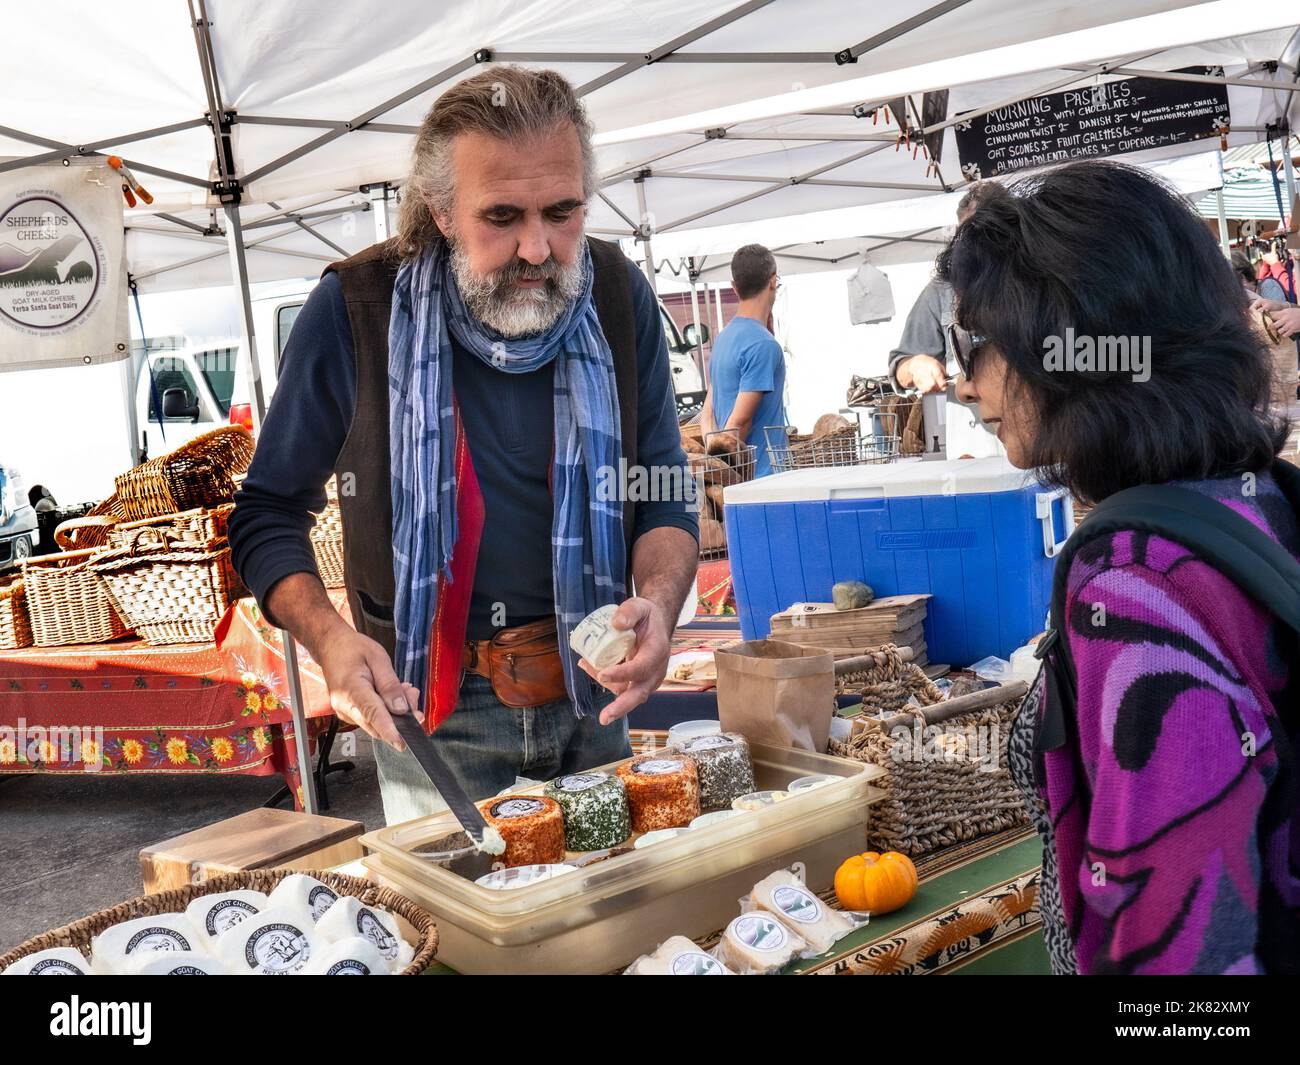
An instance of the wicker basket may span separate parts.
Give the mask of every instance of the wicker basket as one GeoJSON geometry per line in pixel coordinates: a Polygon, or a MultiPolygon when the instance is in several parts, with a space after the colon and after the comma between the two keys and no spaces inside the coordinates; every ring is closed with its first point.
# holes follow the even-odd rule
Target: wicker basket
{"type": "Polygon", "coordinates": [[[132,630],[124,623],[100,577],[93,568],[92,559],[101,553],[98,548],[32,557],[22,563],[23,579],[34,642],[38,647],[108,642],[129,634],[132,630]]]}
{"type": "Polygon", "coordinates": [[[233,475],[246,471],[253,455],[254,443],[251,433],[239,426],[226,426],[198,437],[166,455],[151,460],[117,477],[115,485],[127,520],[133,521],[177,513],[200,507],[216,507],[231,501],[234,491],[233,475]]]}
{"type": "MultiPolygon", "coordinates": [[[[1019,699],[949,719],[927,736],[925,729],[913,729],[909,739],[903,740],[893,731],[871,726],[856,732],[848,741],[831,740],[829,753],[880,766],[886,774],[872,782],[886,794],[873,808],[868,831],[869,849],[897,851],[915,858],[948,846],[1028,823],[1024,799],[1010,775],[1007,749],[1012,723],[1019,710],[1019,699]]],[[[896,653],[887,653],[883,665],[859,676],[864,715],[907,710],[909,700],[926,707],[941,701],[944,696],[917,665],[901,662],[896,653]]]]}
{"type": "Polygon", "coordinates": [[[111,529],[108,535],[108,545],[115,549],[127,548],[135,542],[137,530],[144,528],[156,528],[176,536],[183,540],[200,543],[207,543],[226,537],[229,519],[235,504],[230,503],[214,508],[197,508],[177,514],[170,514],[133,522],[123,522],[111,529]]]}
{"type": "MultiPolygon", "coordinates": [[[[287,868],[226,873],[197,884],[135,898],[30,939],[0,957],[0,972],[25,957],[43,950],[61,947],[77,949],[89,956],[92,938],[113,926],[135,918],[166,913],[181,913],[192,900],[209,894],[245,889],[270,893],[283,878],[295,871],[287,868]]],[[[357,877],[327,871],[306,871],[308,875],[320,880],[341,896],[354,896],[365,905],[385,909],[402,918],[419,938],[413,960],[399,975],[420,975],[433,963],[438,945],[438,931],[432,917],[405,896],[357,877]]]]}
{"type": "Polygon", "coordinates": [[[151,644],[204,643],[212,639],[215,628],[229,605],[246,593],[232,565],[230,547],[225,539],[202,541],[183,539],[174,529],[143,523],[132,532],[127,546],[98,554],[92,564],[115,604],[140,636],[151,644]]]}
{"type": "Polygon", "coordinates": [[[0,650],[13,650],[29,646],[34,642],[27,610],[24,582],[20,578],[10,580],[0,585],[0,650]]]}
{"type": "Polygon", "coordinates": [[[108,543],[109,534],[116,525],[127,519],[119,496],[113,494],[82,516],[65,521],[56,528],[53,534],[56,544],[64,551],[84,550],[102,546],[108,543]]]}
{"type": "Polygon", "coordinates": [[[344,561],[342,523],[336,478],[331,478],[326,487],[327,503],[325,510],[318,516],[310,535],[320,578],[327,589],[344,586],[344,561]]]}

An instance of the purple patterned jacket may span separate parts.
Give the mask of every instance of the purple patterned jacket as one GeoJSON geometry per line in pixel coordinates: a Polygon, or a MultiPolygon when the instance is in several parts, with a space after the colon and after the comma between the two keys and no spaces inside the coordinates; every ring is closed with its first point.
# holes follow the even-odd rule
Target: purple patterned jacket
{"type": "MultiPolygon", "coordinates": [[[[1076,555],[1068,581],[1066,630],[1079,684],[1075,742],[1045,754],[1046,798],[1053,825],[1063,911],[1080,973],[1254,973],[1300,970],[1300,785],[1295,772],[1300,707],[1285,705],[1288,670],[1279,646],[1294,638],[1230,581],[1174,543],[1144,534],[1121,533],[1095,541],[1076,555]]],[[[1233,507],[1300,558],[1300,535],[1294,513],[1269,475],[1261,474],[1253,496],[1244,495],[1240,478],[1183,484],[1233,507]]]]}

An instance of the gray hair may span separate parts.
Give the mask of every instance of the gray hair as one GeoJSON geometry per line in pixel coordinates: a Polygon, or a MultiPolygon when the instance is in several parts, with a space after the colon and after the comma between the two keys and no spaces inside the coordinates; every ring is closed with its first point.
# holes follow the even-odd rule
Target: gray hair
{"type": "Polygon", "coordinates": [[[478,132],[507,142],[523,142],[548,135],[570,123],[578,135],[583,161],[583,196],[590,199],[596,188],[595,156],[591,141],[593,129],[584,107],[569,82],[557,72],[496,64],[451,87],[437,99],[423,121],[414,148],[412,166],[401,201],[396,238],[397,251],[403,258],[416,256],[440,234],[428,204],[441,213],[451,212],[455,196],[452,151],[453,139],[463,132],[478,132]]]}

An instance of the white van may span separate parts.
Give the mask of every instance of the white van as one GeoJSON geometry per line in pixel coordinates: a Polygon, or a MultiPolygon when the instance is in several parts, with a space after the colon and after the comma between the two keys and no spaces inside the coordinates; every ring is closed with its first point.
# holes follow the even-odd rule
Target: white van
{"type": "MultiPolygon", "coordinates": [[[[144,355],[149,367],[140,366],[136,385],[137,421],[147,450],[142,459],[162,455],[198,436],[226,424],[241,424],[252,430],[252,393],[248,363],[238,339],[201,346],[168,347],[150,343],[144,355]]],[[[258,297],[251,302],[264,401],[269,405],[290,331],[316,281],[304,280],[260,287],[258,297]]],[[[699,409],[705,395],[691,342],[683,338],[662,302],[658,305],[668,345],[674,390],[680,412],[688,413],[699,409]]],[[[707,326],[703,326],[703,342],[707,342],[707,326]]]]}

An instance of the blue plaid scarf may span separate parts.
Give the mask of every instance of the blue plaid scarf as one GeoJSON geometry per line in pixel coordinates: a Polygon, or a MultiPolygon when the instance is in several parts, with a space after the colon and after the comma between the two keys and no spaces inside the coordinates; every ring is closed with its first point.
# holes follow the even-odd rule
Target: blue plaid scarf
{"type": "Polygon", "coordinates": [[[439,239],[401,266],[395,284],[389,335],[389,425],[395,583],[396,671],[401,679],[424,692],[430,636],[439,579],[450,580],[451,553],[457,538],[454,411],[451,379],[452,335],[474,356],[507,373],[531,373],[555,359],[552,560],[556,618],[566,688],[580,717],[594,709],[598,686],[579,667],[568,642],[573,629],[592,609],[624,599],[625,550],[621,501],[603,499],[598,487],[611,483],[600,471],[618,471],[621,452],[620,423],[612,354],[598,321],[592,297],[593,269],[589,247],[583,242],[584,288],[546,333],[518,339],[503,338],[470,315],[455,280],[446,243],[439,239]]]}

